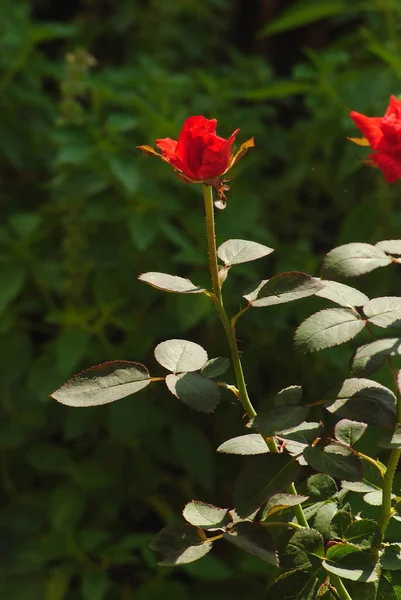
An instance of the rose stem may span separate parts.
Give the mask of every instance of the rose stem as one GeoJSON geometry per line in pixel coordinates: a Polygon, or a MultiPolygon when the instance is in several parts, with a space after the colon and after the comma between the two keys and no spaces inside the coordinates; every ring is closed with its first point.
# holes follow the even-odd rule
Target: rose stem
{"type": "MultiPolygon", "coordinates": [[[[230,350],[239,394],[239,398],[244,409],[247,415],[250,419],[254,418],[257,414],[248,395],[234,329],[231,324],[224,307],[221,286],[218,273],[217,252],[216,245],[213,194],[212,186],[208,185],[203,185],[206,219],[206,224],[209,258],[210,268],[215,305],[226,335],[230,350]]],[[[293,507],[299,524],[305,527],[309,526],[301,506],[297,505],[293,507]]],[[[278,448],[273,436],[265,439],[270,452],[278,452],[278,448]]],[[[292,494],[297,494],[296,489],[293,483],[288,488],[288,492],[292,494]]]]}

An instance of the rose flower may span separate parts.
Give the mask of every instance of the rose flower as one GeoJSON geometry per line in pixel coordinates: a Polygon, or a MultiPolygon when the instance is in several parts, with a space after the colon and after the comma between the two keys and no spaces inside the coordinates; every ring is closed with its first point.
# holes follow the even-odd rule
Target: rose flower
{"type": "Polygon", "coordinates": [[[370,153],[368,163],[381,169],[388,183],[393,183],[401,177],[401,102],[392,94],[386,113],[383,117],[369,117],[354,111],[349,114],[364,136],[363,138],[348,138],[352,141],[362,146],[369,146],[376,152],[370,153]]]}
{"type": "Polygon", "coordinates": [[[187,183],[199,183],[214,186],[219,193],[220,199],[224,199],[224,191],[228,189],[221,178],[243,155],[250,147],[254,146],[253,137],[243,144],[237,153],[232,154],[232,145],[239,131],[237,128],[227,140],[216,134],[217,119],[208,119],[202,116],[192,116],[185,121],[177,141],[170,138],[156,139],[156,145],[161,150],[161,154],[148,146],[137,146],[145,153],[155,155],[171,165],[179,177],[187,183]]]}

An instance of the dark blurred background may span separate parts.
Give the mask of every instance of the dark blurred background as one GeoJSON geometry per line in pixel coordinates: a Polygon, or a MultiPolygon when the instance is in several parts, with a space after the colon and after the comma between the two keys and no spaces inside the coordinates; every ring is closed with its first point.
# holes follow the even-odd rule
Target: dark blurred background
{"type": "MultiPolygon", "coordinates": [[[[218,242],[234,237],[255,240],[277,249],[271,257],[233,270],[226,284],[227,305],[232,313],[241,307],[241,294],[249,285],[282,270],[301,270],[317,275],[323,254],[337,244],[400,237],[401,215],[400,186],[387,186],[381,173],[359,162],[366,152],[345,139],[358,134],[348,116],[350,110],[382,116],[391,93],[401,93],[400,0],[320,0],[70,0],[0,0],[0,416],[0,596],[6,600],[204,600],[262,597],[273,571],[262,561],[221,543],[201,561],[180,569],[160,568],[148,545],[155,532],[178,517],[186,502],[194,498],[230,507],[232,488],[241,458],[215,455],[215,448],[227,438],[244,433],[241,410],[227,393],[215,415],[205,416],[187,410],[159,383],[135,396],[107,406],[79,410],[58,405],[48,395],[77,371],[106,360],[123,359],[145,362],[154,376],[162,374],[152,355],[156,343],[174,336],[200,342],[212,356],[228,356],[218,320],[206,298],[165,294],[136,281],[139,272],[155,270],[183,275],[202,285],[208,279],[201,188],[182,184],[165,163],[140,155],[135,146],[166,136],[176,138],[186,116],[201,114],[219,119],[219,134],[227,137],[240,126],[239,142],[255,136],[256,146],[236,167],[226,210],[217,215],[218,242]]],[[[313,356],[298,356],[291,345],[294,328],[315,308],[329,306],[323,299],[249,311],[240,322],[238,332],[249,389],[255,404],[289,384],[302,384],[312,398],[345,376],[354,342],[313,356]]],[[[396,270],[382,269],[355,283],[370,296],[399,293],[396,270]]]]}

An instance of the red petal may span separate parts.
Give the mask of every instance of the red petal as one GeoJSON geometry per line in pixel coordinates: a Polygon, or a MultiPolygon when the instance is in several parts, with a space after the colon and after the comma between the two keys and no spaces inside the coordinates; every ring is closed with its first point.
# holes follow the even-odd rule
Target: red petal
{"type": "Polygon", "coordinates": [[[382,171],[388,183],[393,183],[401,178],[401,152],[396,155],[392,155],[383,153],[378,153],[369,155],[369,157],[382,171]]]}
{"type": "Polygon", "coordinates": [[[188,118],[185,120],[180,136],[184,134],[191,129],[196,129],[209,132],[214,134],[216,133],[217,121],[216,119],[208,119],[203,116],[193,116],[188,118]]]}
{"type": "Polygon", "coordinates": [[[355,111],[351,111],[350,116],[356,125],[368,140],[372,149],[376,149],[382,138],[383,134],[381,128],[381,118],[377,117],[368,117],[355,111]]]}
{"type": "Polygon", "coordinates": [[[397,99],[394,95],[391,95],[388,107],[384,116],[388,117],[394,116],[401,120],[401,101],[397,99]]]}
{"type": "Polygon", "coordinates": [[[229,167],[231,152],[231,147],[239,129],[232,134],[228,140],[223,139],[218,136],[210,136],[208,143],[204,150],[202,158],[202,165],[198,172],[199,176],[201,180],[207,180],[222,175],[229,167]]]}
{"type": "Polygon", "coordinates": [[[173,159],[175,156],[175,152],[177,144],[177,141],[173,140],[169,138],[165,138],[163,139],[157,139],[156,142],[156,146],[161,149],[163,156],[164,156],[169,160],[173,159]]]}

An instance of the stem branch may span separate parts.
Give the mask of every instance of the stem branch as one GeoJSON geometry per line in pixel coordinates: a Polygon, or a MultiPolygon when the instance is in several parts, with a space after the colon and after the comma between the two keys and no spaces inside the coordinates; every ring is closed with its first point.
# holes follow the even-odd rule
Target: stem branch
{"type": "Polygon", "coordinates": [[[234,330],[231,326],[229,319],[224,308],[222,297],[218,271],[217,254],[215,232],[213,198],[212,186],[203,186],[205,206],[207,235],[209,259],[213,290],[215,297],[215,305],[225,331],[231,354],[232,361],[239,392],[239,398],[244,409],[248,417],[252,418],[256,416],[256,412],[249,398],[247,391],[234,330]]]}
{"type": "Polygon", "coordinates": [[[379,521],[379,526],[381,541],[383,541],[387,527],[392,515],[392,490],[394,477],[401,453],[401,449],[392,449],[384,477],[383,485],[382,504],[381,515],[379,521]]]}
{"type": "Polygon", "coordinates": [[[332,573],[330,573],[330,579],[336,590],[340,599],[341,600],[352,600],[352,599],[339,576],[332,573]]]}
{"type": "MultiPolygon", "coordinates": [[[[213,288],[213,295],[210,296],[214,302],[221,321],[226,334],[231,354],[233,366],[235,373],[239,395],[239,399],[248,417],[253,418],[257,414],[248,395],[238,348],[235,333],[236,320],[248,307],[241,311],[230,321],[225,311],[222,296],[218,270],[216,241],[215,238],[215,226],[213,200],[213,191],[211,186],[203,186],[205,207],[207,236],[210,268],[213,288]]],[[[309,526],[301,506],[297,505],[293,507],[299,525],[309,528],[309,526]]],[[[279,451],[274,437],[270,437],[265,440],[270,452],[275,453],[279,451]]],[[[297,494],[296,489],[293,483],[288,488],[288,493],[297,494]]]]}

